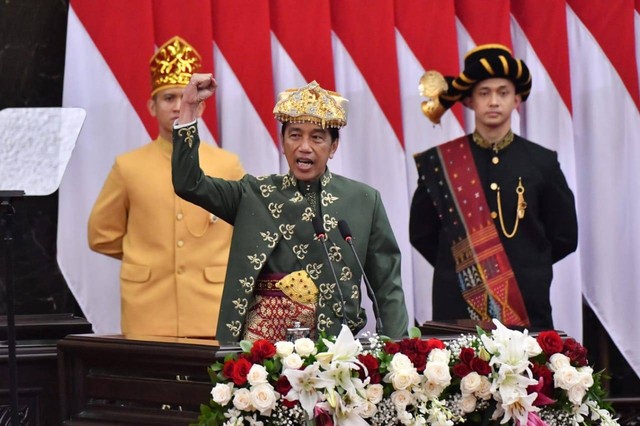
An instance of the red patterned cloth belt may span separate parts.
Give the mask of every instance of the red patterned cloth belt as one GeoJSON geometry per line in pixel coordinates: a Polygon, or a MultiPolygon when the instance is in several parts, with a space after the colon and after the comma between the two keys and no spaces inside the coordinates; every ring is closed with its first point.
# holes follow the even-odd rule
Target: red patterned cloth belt
{"type": "Polygon", "coordinates": [[[287,329],[293,327],[295,322],[299,322],[301,327],[307,327],[314,332],[315,326],[316,309],[314,304],[304,304],[293,301],[276,286],[277,282],[287,275],[283,273],[262,274],[258,277],[254,291],[255,304],[248,310],[245,339],[250,340],[266,339],[274,342],[286,340],[287,329]]]}

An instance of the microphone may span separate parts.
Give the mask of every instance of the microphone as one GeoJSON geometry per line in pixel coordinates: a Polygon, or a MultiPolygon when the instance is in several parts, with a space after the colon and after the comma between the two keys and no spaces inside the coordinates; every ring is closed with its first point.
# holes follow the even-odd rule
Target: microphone
{"type": "Polygon", "coordinates": [[[353,238],[349,227],[346,221],[342,219],[338,221],[338,228],[344,240],[347,242],[353,253],[361,273],[371,300],[374,313],[376,320],[376,332],[381,336],[383,329],[383,325],[376,297],[372,287],[367,277],[353,244],[353,238]]]}
{"type": "Polygon", "coordinates": [[[320,241],[324,249],[325,255],[327,260],[334,279],[336,285],[340,303],[342,308],[342,324],[344,325],[346,322],[346,315],[345,304],[341,288],[332,262],[327,248],[326,242],[328,238],[326,232],[325,232],[320,219],[318,215],[314,215],[312,222],[316,236],[320,241]]]}

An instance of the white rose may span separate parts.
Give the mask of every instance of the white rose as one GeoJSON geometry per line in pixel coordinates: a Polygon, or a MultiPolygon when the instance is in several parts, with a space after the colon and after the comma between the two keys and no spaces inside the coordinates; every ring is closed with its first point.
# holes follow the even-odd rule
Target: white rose
{"type": "Polygon", "coordinates": [[[283,371],[287,369],[298,369],[303,366],[303,361],[301,357],[297,354],[296,353],[292,353],[284,358],[283,361],[283,371]]]}
{"type": "Polygon", "coordinates": [[[440,362],[446,364],[448,364],[450,360],[450,353],[448,350],[435,348],[429,354],[428,358],[429,362],[440,362]]]}
{"type": "Polygon", "coordinates": [[[573,367],[569,366],[558,369],[554,374],[554,382],[555,386],[563,389],[568,390],[575,385],[579,383],[580,378],[578,371],[573,367]]]}
{"type": "Polygon", "coordinates": [[[492,385],[491,381],[486,377],[485,376],[481,376],[481,383],[480,387],[476,392],[475,396],[481,399],[486,400],[487,400],[491,399],[492,395],[491,389],[492,385]]]}
{"type": "Polygon", "coordinates": [[[584,387],[586,389],[588,389],[592,387],[594,383],[593,378],[593,370],[591,367],[585,366],[587,367],[582,367],[578,369],[579,375],[579,381],[580,385],[584,387]]]}
{"type": "Polygon", "coordinates": [[[569,367],[570,365],[570,359],[565,355],[558,353],[556,353],[551,356],[549,360],[550,364],[550,369],[555,372],[555,371],[565,367],[569,367]]]}
{"type": "Polygon", "coordinates": [[[267,383],[268,374],[264,366],[257,364],[253,364],[249,371],[247,375],[247,380],[249,384],[253,386],[264,383],[267,383]]]}
{"type": "Polygon", "coordinates": [[[251,392],[250,391],[252,405],[263,415],[269,416],[276,405],[277,398],[276,393],[271,385],[265,383],[252,387],[251,392]]]}
{"type": "Polygon", "coordinates": [[[293,353],[294,347],[294,346],[293,342],[285,341],[280,341],[275,343],[276,350],[276,354],[281,358],[284,358],[289,355],[293,353]]]}
{"type": "Polygon", "coordinates": [[[395,390],[407,389],[411,386],[420,382],[420,376],[416,371],[412,371],[407,373],[402,372],[400,373],[392,373],[391,378],[391,382],[395,390]]]}
{"type": "Polygon", "coordinates": [[[428,362],[424,370],[424,374],[428,381],[433,382],[441,386],[448,386],[451,381],[451,377],[449,368],[447,364],[438,362],[428,362]]]}
{"type": "Polygon", "coordinates": [[[233,394],[233,383],[217,383],[216,386],[212,388],[211,393],[212,398],[214,401],[224,407],[230,401],[233,394]]]}
{"type": "Polygon", "coordinates": [[[410,406],[413,402],[413,398],[410,392],[406,390],[398,390],[393,392],[390,396],[391,400],[395,406],[398,411],[404,411],[409,404],[410,406]]]}
{"type": "Polygon", "coordinates": [[[389,369],[393,372],[403,373],[407,373],[415,369],[411,361],[407,356],[403,354],[398,352],[393,357],[390,363],[389,369]]]}
{"type": "Polygon", "coordinates": [[[570,401],[575,405],[580,405],[586,393],[586,389],[579,385],[577,385],[572,387],[567,391],[567,395],[570,401]]]}
{"type": "Polygon", "coordinates": [[[312,339],[306,338],[301,338],[294,341],[294,345],[296,353],[303,357],[311,355],[316,353],[317,349],[316,350],[315,344],[312,339]]]}
{"type": "Polygon", "coordinates": [[[246,411],[251,411],[253,408],[251,402],[251,395],[249,390],[245,388],[240,388],[234,392],[233,403],[234,407],[239,410],[246,411]]]}
{"type": "Polygon", "coordinates": [[[436,398],[440,396],[445,387],[437,384],[433,382],[428,381],[424,383],[422,387],[425,394],[427,398],[436,398]]]}
{"type": "Polygon", "coordinates": [[[472,395],[466,395],[459,399],[458,404],[459,408],[465,413],[470,413],[476,410],[476,403],[477,402],[476,398],[472,395]]]}
{"type": "Polygon", "coordinates": [[[383,393],[384,387],[380,384],[374,384],[367,386],[366,391],[367,400],[372,403],[375,404],[379,403],[383,397],[383,393]]]}
{"type": "Polygon", "coordinates": [[[538,355],[542,352],[542,349],[535,338],[528,336],[529,337],[525,338],[524,344],[524,348],[528,357],[529,358],[534,357],[538,355]]]}
{"type": "Polygon", "coordinates": [[[482,383],[481,376],[475,371],[468,374],[461,379],[460,386],[461,392],[463,396],[469,395],[473,394],[479,390],[482,383]]]}
{"type": "Polygon", "coordinates": [[[373,417],[376,413],[377,412],[377,408],[375,404],[369,401],[366,401],[358,407],[357,411],[359,415],[363,418],[369,418],[373,417]]]}

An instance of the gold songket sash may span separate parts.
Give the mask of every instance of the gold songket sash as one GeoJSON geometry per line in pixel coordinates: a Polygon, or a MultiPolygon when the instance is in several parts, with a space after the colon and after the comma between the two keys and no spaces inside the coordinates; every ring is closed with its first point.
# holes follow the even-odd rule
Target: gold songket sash
{"type": "Polygon", "coordinates": [[[311,330],[312,338],[316,327],[316,304],[318,296],[318,291],[313,281],[305,271],[297,271],[286,275],[273,273],[261,274],[258,278],[254,292],[255,296],[255,304],[248,310],[245,339],[250,340],[266,339],[275,342],[285,340],[288,328],[293,328],[296,323],[311,330]]]}

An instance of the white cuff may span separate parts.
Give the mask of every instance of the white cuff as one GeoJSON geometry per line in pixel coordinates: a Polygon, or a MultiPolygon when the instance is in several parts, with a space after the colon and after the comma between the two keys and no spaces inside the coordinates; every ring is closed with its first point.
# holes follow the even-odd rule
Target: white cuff
{"type": "Polygon", "coordinates": [[[178,129],[193,125],[197,123],[197,119],[191,122],[184,124],[178,124],[178,120],[176,119],[173,124],[173,128],[176,129],[178,129]]]}

